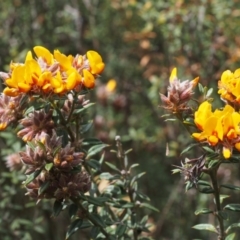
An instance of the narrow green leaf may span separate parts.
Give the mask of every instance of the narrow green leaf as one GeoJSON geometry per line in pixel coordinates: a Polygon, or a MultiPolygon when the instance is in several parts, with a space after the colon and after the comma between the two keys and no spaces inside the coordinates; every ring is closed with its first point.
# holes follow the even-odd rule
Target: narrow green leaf
{"type": "Polygon", "coordinates": [[[88,161],[87,159],[86,164],[89,166],[93,169],[97,171],[99,171],[101,169],[101,165],[100,165],[99,161],[92,159],[89,160],[88,161]]]}
{"type": "Polygon", "coordinates": [[[228,188],[228,189],[235,190],[240,190],[240,187],[229,184],[223,184],[219,186],[221,187],[228,188]]]}
{"type": "Polygon", "coordinates": [[[96,154],[103,150],[105,147],[110,146],[107,144],[98,144],[98,145],[91,147],[88,151],[88,155],[87,153],[86,159],[91,159],[89,158],[96,154]]]}
{"type": "Polygon", "coordinates": [[[240,211],[240,204],[229,204],[225,206],[224,209],[225,209],[238,212],[240,211]]]}
{"type": "Polygon", "coordinates": [[[73,205],[72,203],[69,207],[69,211],[68,211],[70,218],[73,218],[76,214],[78,210],[78,206],[77,205],[73,203],[73,205]]]}
{"type": "Polygon", "coordinates": [[[50,183],[50,181],[47,181],[43,183],[38,190],[38,194],[40,195],[49,187],[50,183]]]}
{"type": "Polygon", "coordinates": [[[130,171],[134,168],[139,166],[139,164],[135,163],[137,164],[133,164],[129,167],[129,171],[130,171]]]}
{"type": "Polygon", "coordinates": [[[234,233],[229,234],[231,235],[226,236],[225,240],[235,240],[235,238],[236,234],[234,233]]]}
{"type": "Polygon", "coordinates": [[[209,168],[212,168],[219,164],[219,160],[211,160],[208,165],[209,168]]]}
{"type": "Polygon", "coordinates": [[[50,171],[52,169],[53,165],[53,163],[49,163],[45,165],[45,169],[48,171],[50,171]]]}
{"type": "Polygon", "coordinates": [[[200,189],[199,188],[199,192],[203,193],[208,194],[214,193],[214,190],[212,188],[208,187],[200,189]]]}
{"type": "Polygon", "coordinates": [[[121,224],[117,226],[115,234],[117,237],[122,237],[122,235],[126,232],[127,226],[125,224],[121,224]]]}
{"type": "Polygon", "coordinates": [[[194,143],[192,144],[191,144],[180,153],[180,155],[182,155],[187,152],[194,147],[199,145],[199,143],[194,143]]]}
{"type": "Polygon", "coordinates": [[[80,133],[82,134],[88,131],[92,126],[93,125],[93,121],[90,121],[89,123],[82,125],[81,124],[80,133]]]}
{"type": "Polygon", "coordinates": [[[113,170],[117,171],[118,173],[122,173],[121,172],[114,164],[107,162],[104,163],[107,165],[113,170]]]}
{"type": "Polygon", "coordinates": [[[83,220],[79,218],[79,219],[74,220],[69,227],[69,228],[66,234],[66,240],[70,238],[69,237],[79,229],[83,222],[83,220]]]}
{"type": "Polygon", "coordinates": [[[86,105],[81,108],[74,111],[74,114],[78,114],[84,111],[95,104],[96,103],[90,103],[86,105]]]}
{"type": "Polygon", "coordinates": [[[104,222],[102,218],[101,219],[100,215],[93,213],[90,214],[91,218],[89,218],[92,223],[96,226],[94,223],[95,222],[102,227],[106,227],[104,222]]]}
{"type": "Polygon", "coordinates": [[[206,152],[211,153],[215,153],[215,152],[212,148],[205,146],[202,147],[206,152]]]}
{"type": "Polygon", "coordinates": [[[226,233],[230,233],[228,232],[235,228],[240,228],[240,223],[235,223],[231,224],[226,230],[226,233]]]}
{"type": "Polygon", "coordinates": [[[182,172],[182,170],[180,169],[175,169],[171,170],[172,172],[172,174],[174,174],[182,172]]]}
{"type": "Polygon", "coordinates": [[[222,205],[223,200],[230,197],[230,195],[220,195],[220,202],[222,205]]]}
{"type": "Polygon", "coordinates": [[[214,88],[210,88],[210,90],[209,88],[206,94],[206,98],[210,97],[211,93],[212,95],[213,89],[214,88]]]}
{"type": "Polygon", "coordinates": [[[61,201],[55,200],[53,208],[53,213],[54,217],[58,216],[61,211],[62,211],[63,207],[63,205],[61,201]]]}
{"type": "Polygon", "coordinates": [[[177,119],[172,118],[170,119],[166,119],[163,121],[167,122],[170,121],[168,122],[173,122],[177,120],[177,119]]]}
{"type": "Polygon", "coordinates": [[[130,183],[131,186],[133,186],[134,182],[140,178],[147,173],[145,172],[141,172],[143,173],[140,173],[133,177],[130,183]]]}
{"type": "Polygon", "coordinates": [[[206,214],[213,213],[213,211],[209,209],[203,208],[205,209],[200,209],[195,211],[195,215],[206,214]]]}
{"type": "Polygon", "coordinates": [[[109,200],[107,197],[98,197],[84,196],[84,199],[90,203],[98,206],[103,206],[105,202],[109,200]]]}
{"type": "Polygon", "coordinates": [[[203,180],[199,180],[197,183],[198,185],[211,187],[211,184],[208,182],[203,180]]]}
{"type": "Polygon", "coordinates": [[[140,207],[144,207],[150,209],[154,211],[159,212],[159,210],[148,203],[141,203],[140,207]]]}
{"type": "Polygon", "coordinates": [[[197,230],[205,230],[213,232],[218,233],[217,229],[211,224],[199,224],[192,227],[193,228],[197,230]]]}
{"type": "Polygon", "coordinates": [[[82,224],[79,228],[79,229],[83,229],[91,227],[92,225],[88,220],[84,220],[82,224]]]}
{"type": "Polygon", "coordinates": [[[113,180],[120,179],[121,177],[121,176],[117,174],[113,175],[109,174],[111,173],[105,172],[103,173],[102,173],[99,175],[100,179],[113,180]]]}
{"type": "Polygon", "coordinates": [[[96,145],[102,144],[103,142],[96,138],[85,138],[84,140],[83,138],[82,144],[83,146],[96,145]]]}
{"type": "Polygon", "coordinates": [[[24,182],[25,185],[29,184],[31,182],[41,173],[42,169],[40,169],[36,171],[29,175],[25,181],[24,182]]]}

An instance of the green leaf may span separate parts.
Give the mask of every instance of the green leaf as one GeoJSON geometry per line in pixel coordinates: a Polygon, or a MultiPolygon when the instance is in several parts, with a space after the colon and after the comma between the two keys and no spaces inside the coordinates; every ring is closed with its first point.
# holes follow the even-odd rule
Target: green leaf
{"type": "Polygon", "coordinates": [[[69,227],[69,228],[66,234],[66,240],[70,238],[69,237],[79,229],[83,222],[83,220],[79,218],[79,219],[74,220],[69,227]]]}
{"type": "Polygon", "coordinates": [[[215,212],[209,209],[203,208],[205,209],[200,209],[195,211],[195,215],[206,214],[212,213],[215,212]]]}
{"type": "Polygon", "coordinates": [[[88,220],[84,220],[82,224],[79,228],[79,229],[83,229],[91,227],[92,225],[88,220]]]}
{"type": "Polygon", "coordinates": [[[53,165],[53,163],[49,163],[45,165],[45,169],[48,171],[50,171],[52,169],[53,165]]]}
{"type": "Polygon", "coordinates": [[[210,90],[209,88],[206,94],[206,98],[210,97],[211,93],[212,95],[213,89],[214,88],[210,88],[210,90]]]}
{"type": "Polygon", "coordinates": [[[43,183],[38,190],[38,194],[40,195],[49,187],[50,183],[50,181],[47,181],[43,183]]]}
{"type": "Polygon", "coordinates": [[[150,198],[146,195],[140,192],[137,191],[135,192],[137,196],[143,200],[150,201],[150,198]]]}
{"type": "Polygon", "coordinates": [[[63,205],[61,201],[57,200],[55,200],[53,208],[53,213],[54,217],[58,216],[61,211],[62,211],[63,207],[63,205]]]}
{"type": "Polygon", "coordinates": [[[117,226],[115,234],[117,237],[121,237],[126,231],[127,227],[125,224],[121,224],[117,226]]]}
{"type": "Polygon", "coordinates": [[[228,189],[235,190],[240,190],[240,187],[229,184],[223,184],[219,186],[221,187],[228,188],[228,189]]]}
{"type": "Polygon", "coordinates": [[[143,173],[140,173],[133,177],[130,183],[131,186],[133,186],[134,182],[140,178],[147,173],[145,172],[141,172],[143,173]]]}
{"type": "Polygon", "coordinates": [[[215,152],[212,148],[205,146],[202,147],[206,152],[211,153],[215,153],[215,152]]]}
{"type": "Polygon", "coordinates": [[[86,132],[92,127],[93,123],[93,121],[89,121],[89,123],[82,125],[81,124],[80,130],[81,135],[82,134],[86,132]]]}
{"type": "Polygon", "coordinates": [[[106,147],[110,145],[107,144],[99,144],[94,146],[89,149],[87,154],[86,159],[88,159],[101,151],[106,147]]]}
{"type": "Polygon", "coordinates": [[[172,174],[174,174],[182,172],[182,170],[180,169],[175,169],[171,170],[172,172],[172,174]]]}
{"type": "Polygon", "coordinates": [[[101,169],[101,165],[100,165],[99,161],[92,159],[88,160],[84,162],[93,169],[97,171],[99,171],[101,169]]]}
{"type": "Polygon", "coordinates": [[[196,183],[201,186],[206,186],[211,187],[211,184],[209,182],[201,180],[200,180],[196,183]]]}
{"type": "Polygon", "coordinates": [[[217,229],[211,224],[199,224],[192,227],[193,228],[197,230],[205,230],[213,232],[218,233],[217,229]]]}
{"type": "Polygon", "coordinates": [[[100,179],[112,180],[116,179],[120,179],[121,177],[121,176],[117,174],[115,175],[113,175],[107,172],[103,172],[105,173],[101,173],[99,176],[100,179]]]}
{"type": "Polygon", "coordinates": [[[141,203],[140,207],[144,207],[150,209],[154,211],[159,212],[159,210],[148,203],[141,203]]]}
{"type": "Polygon", "coordinates": [[[199,192],[206,194],[210,194],[215,192],[214,191],[211,187],[204,187],[206,188],[199,189],[199,192]]]}
{"type": "Polygon", "coordinates": [[[40,170],[37,170],[28,176],[26,180],[24,182],[25,185],[29,184],[31,182],[41,173],[42,169],[38,169],[40,170]]]}
{"type": "Polygon", "coordinates": [[[211,160],[208,165],[209,168],[212,168],[219,164],[219,160],[211,160]]]}
{"type": "Polygon", "coordinates": [[[104,228],[106,227],[104,222],[102,218],[101,219],[100,215],[93,213],[92,213],[88,216],[90,216],[89,220],[96,226],[94,223],[95,222],[100,226],[104,228]]]}
{"type": "Polygon", "coordinates": [[[89,103],[87,104],[81,108],[74,111],[74,114],[78,114],[83,112],[87,109],[95,104],[96,103],[89,103]]]}
{"type": "Polygon", "coordinates": [[[230,197],[230,195],[220,195],[220,202],[222,205],[223,200],[230,197]]]}
{"type": "Polygon", "coordinates": [[[231,224],[226,230],[226,233],[230,233],[228,232],[235,228],[240,228],[240,223],[235,223],[231,224]]]}
{"type": "Polygon", "coordinates": [[[238,212],[240,211],[240,204],[229,204],[225,206],[224,209],[225,209],[238,212]]]}
{"type": "Polygon", "coordinates": [[[69,207],[69,211],[68,211],[70,218],[73,218],[76,214],[78,210],[78,206],[77,205],[73,203],[73,205],[72,203],[69,207]]]}
{"type": "Polygon", "coordinates": [[[180,153],[180,155],[182,155],[187,152],[194,147],[199,145],[199,143],[194,143],[192,144],[191,144],[180,153]]]}
{"type": "Polygon", "coordinates": [[[102,144],[103,142],[96,138],[86,138],[82,141],[82,145],[84,146],[95,145],[102,144]]]}
{"type": "Polygon", "coordinates": [[[129,171],[130,171],[134,168],[139,166],[139,164],[135,163],[137,164],[133,164],[129,167],[129,171]]]}
{"type": "Polygon", "coordinates": [[[230,235],[226,236],[225,240],[234,240],[236,235],[235,233],[231,233],[230,235]]]}
{"type": "Polygon", "coordinates": [[[84,200],[88,201],[88,202],[97,206],[103,206],[105,202],[107,202],[109,199],[106,197],[97,197],[85,196],[81,196],[84,200]]]}
{"type": "Polygon", "coordinates": [[[113,170],[117,171],[118,173],[122,173],[121,172],[114,164],[107,162],[104,163],[107,165],[113,170]]]}

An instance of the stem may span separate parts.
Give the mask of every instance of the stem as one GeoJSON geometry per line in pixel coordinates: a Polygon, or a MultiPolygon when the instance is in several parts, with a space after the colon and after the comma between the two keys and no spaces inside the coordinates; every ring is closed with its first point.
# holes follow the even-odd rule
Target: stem
{"type": "Polygon", "coordinates": [[[76,204],[82,211],[86,217],[87,218],[94,224],[92,225],[99,227],[100,230],[105,237],[110,240],[111,239],[109,235],[101,225],[96,221],[95,220],[88,211],[88,210],[84,208],[84,206],[80,203],[82,202],[75,200],[77,199],[71,198],[72,202],[76,204]]]}
{"type": "Polygon", "coordinates": [[[220,195],[218,183],[217,178],[217,172],[219,165],[215,168],[211,169],[211,171],[209,173],[212,183],[212,186],[214,190],[214,195],[217,212],[216,210],[215,215],[217,217],[219,224],[219,233],[218,240],[223,240],[225,239],[225,235],[223,219],[222,218],[219,214],[220,211],[222,211],[220,200],[220,195]]]}

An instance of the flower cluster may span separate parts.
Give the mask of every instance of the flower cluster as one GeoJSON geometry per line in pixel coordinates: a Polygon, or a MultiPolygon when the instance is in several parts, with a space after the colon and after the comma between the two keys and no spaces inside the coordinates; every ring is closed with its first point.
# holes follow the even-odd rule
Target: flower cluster
{"type": "Polygon", "coordinates": [[[90,89],[94,87],[95,83],[95,79],[103,70],[105,66],[100,55],[94,51],[88,51],[85,56],[79,55],[74,56],[70,55],[66,56],[58,50],[54,50],[53,54],[47,49],[41,46],[34,47],[34,51],[37,57],[38,58],[34,59],[32,53],[29,51],[26,56],[25,63],[10,63],[10,72],[8,73],[1,72],[0,75],[7,87],[3,91],[7,96],[16,97],[22,93],[27,94],[43,94],[47,95],[54,94],[64,94],[72,90],[79,91],[84,87],[90,89]]]}
{"type": "Polygon", "coordinates": [[[26,170],[25,174],[29,175],[33,174],[37,177],[31,182],[27,183],[26,188],[27,186],[28,193],[31,197],[39,199],[46,198],[55,198],[59,200],[78,196],[80,192],[84,193],[88,191],[91,183],[90,178],[87,173],[81,170],[81,165],[85,154],[82,152],[76,152],[74,148],[69,144],[62,148],[62,138],[56,135],[54,130],[52,136],[46,134],[45,139],[45,145],[43,145],[36,143],[34,148],[27,146],[25,152],[19,152],[22,162],[26,165],[26,170]]]}
{"type": "Polygon", "coordinates": [[[14,97],[10,97],[2,93],[1,95],[0,93],[0,130],[4,130],[10,123],[16,122],[22,117],[23,105],[20,104],[23,97],[21,96],[14,97]]]}
{"type": "Polygon", "coordinates": [[[219,89],[218,93],[220,94],[221,98],[230,104],[234,105],[235,106],[239,106],[240,104],[240,69],[238,69],[234,71],[234,73],[229,70],[224,71],[222,74],[221,79],[218,83],[219,89]]]}
{"type": "Polygon", "coordinates": [[[170,84],[168,88],[168,93],[167,97],[164,95],[160,93],[160,95],[163,105],[164,108],[174,113],[178,113],[184,111],[188,109],[187,105],[193,94],[193,89],[197,84],[199,79],[198,77],[191,81],[187,80],[186,80],[182,82],[177,78],[177,70],[175,67],[172,71],[169,81],[170,84]]]}
{"type": "Polygon", "coordinates": [[[221,110],[217,109],[212,113],[212,106],[209,102],[205,101],[200,105],[198,109],[195,113],[195,117],[194,120],[197,127],[201,132],[199,133],[193,133],[192,136],[199,141],[207,141],[209,145],[214,146],[218,146],[216,147],[222,146],[222,151],[223,155],[226,159],[230,158],[232,151],[234,147],[240,152],[240,113],[236,112],[234,108],[229,105],[225,105],[225,107],[221,110]]]}

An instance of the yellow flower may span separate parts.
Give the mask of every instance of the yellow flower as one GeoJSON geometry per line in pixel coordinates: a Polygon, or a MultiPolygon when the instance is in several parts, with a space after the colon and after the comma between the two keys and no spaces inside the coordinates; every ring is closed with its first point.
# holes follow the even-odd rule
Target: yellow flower
{"type": "Polygon", "coordinates": [[[83,83],[86,88],[94,88],[95,84],[95,80],[94,77],[88,70],[84,69],[83,72],[83,78],[84,76],[83,81],[83,83]]]}
{"type": "Polygon", "coordinates": [[[107,82],[106,87],[106,88],[108,92],[112,92],[116,89],[117,83],[115,79],[111,79],[107,82]]]}
{"type": "Polygon", "coordinates": [[[87,57],[89,61],[90,67],[90,72],[93,74],[99,74],[104,70],[105,64],[103,63],[102,58],[97,52],[93,51],[88,51],[87,53],[87,57]]]}
{"type": "Polygon", "coordinates": [[[54,50],[54,57],[59,64],[62,71],[66,71],[72,67],[73,58],[74,57],[70,55],[68,56],[67,56],[63,54],[58,50],[54,50]]]}
{"type": "Polygon", "coordinates": [[[54,60],[53,62],[54,59],[52,54],[51,54],[49,50],[41,46],[36,46],[32,49],[34,49],[34,51],[38,58],[42,57],[41,58],[48,64],[46,65],[50,65],[53,64],[54,60]]]}
{"type": "Polygon", "coordinates": [[[236,143],[240,138],[240,114],[234,110],[234,108],[229,105],[227,105],[221,110],[218,109],[212,112],[212,108],[210,102],[203,102],[199,107],[199,108],[195,113],[195,118],[194,120],[196,125],[201,132],[199,133],[193,133],[192,135],[196,140],[201,141],[207,141],[210,146],[216,146],[217,144],[221,144],[223,148],[222,149],[223,156],[227,159],[231,156],[232,149],[235,147],[236,149],[240,150],[240,144],[236,143]]]}

